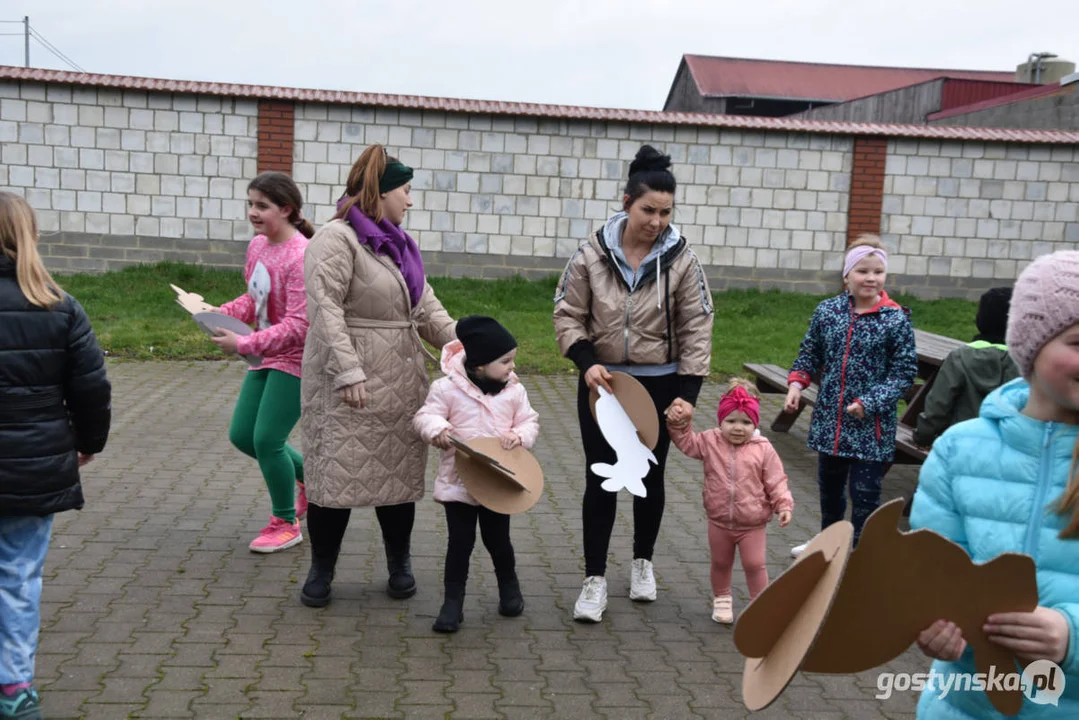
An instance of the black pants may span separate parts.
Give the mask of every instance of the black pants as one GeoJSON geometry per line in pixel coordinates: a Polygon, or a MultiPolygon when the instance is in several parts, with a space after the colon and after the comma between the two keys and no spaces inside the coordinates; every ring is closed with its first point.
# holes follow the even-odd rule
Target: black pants
{"type": "MultiPolygon", "coordinates": [[[[581,375],[578,390],[578,411],[582,441],[586,460],[586,488],[583,501],[583,530],[586,576],[605,575],[610,538],[616,517],[618,494],[602,490],[601,483],[605,480],[591,471],[591,467],[595,462],[613,464],[616,460],[616,454],[606,441],[591,413],[589,405],[589,390],[581,375]]],[[[647,494],[645,498],[633,496],[634,537],[632,557],[651,560],[665,505],[664,481],[665,465],[670,444],[670,440],[663,413],[678,396],[680,382],[678,374],[662,376],[637,378],[648,391],[655,405],[660,427],[659,439],[653,452],[658,462],[643,479],[647,494]]]]}
{"type": "MultiPolygon", "coordinates": [[[[307,525],[313,556],[321,558],[336,559],[351,515],[351,508],[327,508],[310,502],[307,519],[307,525]]],[[[402,548],[408,546],[415,519],[415,503],[404,504],[375,507],[376,516],[380,525],[384,541],[392,548],[402,548]]]]}
{"type": "Polygon", "coordinates": [[[843,520],[846,514],[848,481],[852,508],[851,519],[853,527],[853,546],[857,545],[866,520],[880,505],[882,482],[886,464],[881,462],[870,462],[819,453],[818,480],[820,499],[822,530],[834,523],[843,520]]]}
{"type": "Polygon", "coordinates": [[[483,543],[491,556],[496,573],[500,577],[508,577],[515,572],[515,557],[510,538],[510,516],[492,511],[484,507],[458,502],[446,502],[444,506],[448,531],[448,543],[445,561],[444,581],[447,586],[452,583],[466,584],[470,559],[475,544],[477,520],[483,543]]]}

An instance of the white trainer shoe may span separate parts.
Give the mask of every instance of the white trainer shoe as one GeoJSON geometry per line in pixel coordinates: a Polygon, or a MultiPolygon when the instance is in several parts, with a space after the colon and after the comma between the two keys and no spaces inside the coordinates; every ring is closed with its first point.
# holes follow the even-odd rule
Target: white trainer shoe
{"type": "Polygon", "coordinates": [[[631,584],[629,596],[632,601],[651,602],[655,600],[657,596],[656,584],[653,569],[653,562],[643,559],[634,559],[632,563],[631,576],[631,584]]]}
{"type": "Polygon", "coordinates": [[[733,624],[734,620],[733,609],[733,600],[731,595],[714,596],[713,606],[712,619],[715,623],[725,624],[733,624]]]}
{"type": "Polygon", "coordinates": [[[795,546],[790,550],[791,557],[796,558],[802,554],[810,543],[808,542],[795,546]]]}
{"type": "Polygon", "coordinates": [[[573,615],[574,620],[596,623],[600,622],[607,605],[607,584],[604,576],[590,576],[585,579],[582,590],[575,604],[573,615]]]}

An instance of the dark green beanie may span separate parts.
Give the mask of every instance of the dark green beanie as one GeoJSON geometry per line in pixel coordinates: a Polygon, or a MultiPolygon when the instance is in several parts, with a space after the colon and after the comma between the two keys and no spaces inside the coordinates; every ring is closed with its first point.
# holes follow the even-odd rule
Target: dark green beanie
{"type": "Polygon", "coordinates": [[[379,181],[379,193],[386,193],[404,185],[412,180],[414,174],[413,169],[399,162],[394,161],[387,164],[386,168],[379,181]]]}

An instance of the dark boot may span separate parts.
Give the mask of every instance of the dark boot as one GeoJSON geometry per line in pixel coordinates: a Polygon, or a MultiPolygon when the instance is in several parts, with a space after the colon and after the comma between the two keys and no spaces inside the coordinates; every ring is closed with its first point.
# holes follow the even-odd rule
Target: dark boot
{"type": "Polygon", "coordinates": [[[331,584],[334,577],[337,558],[336,554],[331,557],[322,558],[315,556],[312,552],[312,564],[301,592],[301,602],[308,607],[323,607],[329,604],[331,593],[331,584]]]}
{"type": "Polygon", "coordinates": [[[403,599],[411,597],[416,593],[417,589],[411,566],[410,551],[410,542],[406,540],[398,546],[384,540],[389,575],[387,590],[390,597],[396,599],[403,599]]]}
{"type": "Polygon", "coordinates": [[[524,609],[524,602],[517,577],[513,570],[506,573],[498,573],[499,603],[498,611],[502,615],[508,617],[515,617],[521,615],[524,609]]]}
{"type": "Polygon", "coordinates": [[[465,583],[446,583],[445,598],[439,614],[433,625],[433,631],[443,633],[454,633],[458,631],[460,625],[463,621],[463,604],[465,592],[465,583]]]}

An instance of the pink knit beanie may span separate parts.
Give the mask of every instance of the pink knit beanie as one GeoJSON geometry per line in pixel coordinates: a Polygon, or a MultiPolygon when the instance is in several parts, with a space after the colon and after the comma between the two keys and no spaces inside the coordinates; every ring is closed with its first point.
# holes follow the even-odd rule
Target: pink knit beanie
{"type": "Polygon", "coordinates": [[[1058,335],[1079,322],[1079,251],[1059,251],[1036,258],[1021,274],[1014,286],[1006,336],[1006,343],[1024,378],[1030,380],[1035,359],[1042,348],[1058,335]]]}

